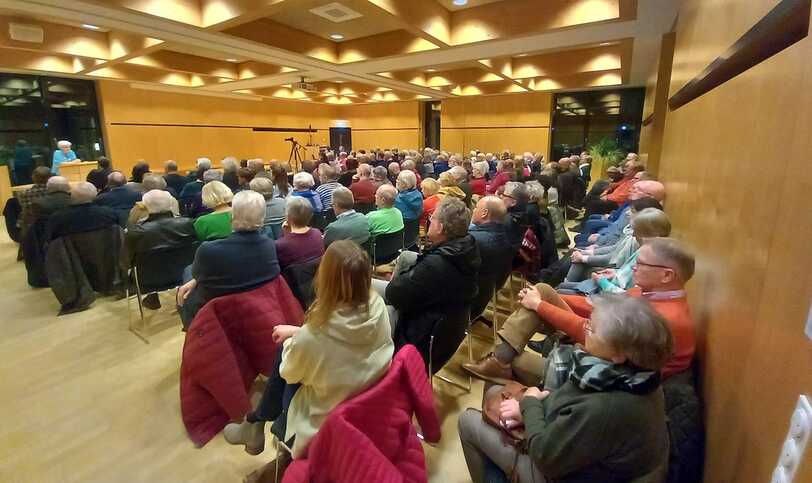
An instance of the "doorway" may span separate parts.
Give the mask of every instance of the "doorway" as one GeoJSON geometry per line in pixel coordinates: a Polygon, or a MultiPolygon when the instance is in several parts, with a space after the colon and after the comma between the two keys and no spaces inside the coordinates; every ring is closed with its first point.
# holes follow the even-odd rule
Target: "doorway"
{"type": "Polygon", "coordinates": [[[341,151],[347,152],[349,153],[352,149],[352,141],[351,128],[347,127],[331,127],[329,130],[331,149],[337,153],[341,151]]]}
{"type": "Polygon", "coordinates": [[[424,136],[423,143],[423,147],[429,147],[435,149],[439,149],[440,145],[441,121],[441,101],[426,101],[422,103],[423,107],[423,119],[424,123],[423,128],[424,136]]]}

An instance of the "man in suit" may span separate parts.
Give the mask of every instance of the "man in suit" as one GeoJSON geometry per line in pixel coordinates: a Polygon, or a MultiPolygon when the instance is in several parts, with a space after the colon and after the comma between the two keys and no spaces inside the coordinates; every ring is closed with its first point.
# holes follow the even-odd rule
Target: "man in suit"
{"type": "Polygon", "coordinates": [[[124,187],[127,181],[123,173],[119,171],[112,171],[108,177],[108,191],[101,194],[96,198],[96,205],[103,206],[113,209],[119,216],[120,223],[124,226],[130,211],[136,203],[141,200],[142,194],[124,187]]]}
{"type": "Polygon", "coordinates": [[[349,189],[342,187],[334,190],[332,194],[333,209],[336,215],[336,220],[327,226],[324,235],[324,243],[326,248],[334,241],[348,239],[353,241],[360,245],[364,244],[369,239],[369,231],[367,219],[363,214],[359,213],[354,210],[354,198],[352,193],[349,189]]]}
{"type": "Polygon", "coordinates": [[[164,178],[168,187],[172,188],[179,196],[184,187],[188,181],[187,177],[182,176],[178,172],[178,167],[176,161],[170,160],[165,163],[165,173],[164,178]]]}
{"type": "Polygon", "coordinates": [[[97,187],[89,182],[82,182],[74,186],[70,194],[71,204],[50,216],[47,227],[47,238],[51,240],[68,235],[94,231],[117,224],[119,219],[113,210],[104,206],[99,206],[93,203],[97,196],[97,187]]]}

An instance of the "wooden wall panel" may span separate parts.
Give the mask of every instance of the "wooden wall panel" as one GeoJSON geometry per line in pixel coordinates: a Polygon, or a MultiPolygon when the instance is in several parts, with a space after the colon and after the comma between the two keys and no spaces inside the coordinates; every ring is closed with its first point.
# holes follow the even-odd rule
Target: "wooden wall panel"
{"type": "Polygon", "coordinates": [[[353,145],[354,149],[362,149],[396,147],[403,149],[418,149],[422,147],[419,112],[420,104],[417,100],[400,102],[339,106],[337,114],[340,118],[348,121],[352,129],[353,145]]]}
{"type": "Polygon", "coordinates": [[[659,171],[659,166],[662,148],[662,140],[668,108],[668,97],[675,42],[676,38],[674,32],[664,35],[661,42],[659,60],[655,70],[649,78],[646,85],[646,95],[643,114],[643,119],[650,121],[641,128],[639,147],[638,151],[645,160],[648,171],[657,175],[659,171]]]}
{"type": "MultiPolygon", "coordinates": [[[[667,210],[675,227],[675,235],[694,246],[698,255],[698,273],[688,287],[700,328],[700,353],[708,433],[705,482],[768,482],[778,458],[796,400],[801,393],[812,394],[812,342],[803,333],[812,293],[812,251],[812,213],[808,196],[812,189],[812,171],[806,168],[812,144],[809,134],[812,100],[812,40],[807,38],[666,116],[660,174],[668,188],[667,210]],[[774,159],[781,159],[781,165],[772,169],[774,159]]],[[[686,0],[680,10],[670,90],[672,95],[726,49],[776,5],[776,1],[686,0]]],[[[812,481],[812,458],[806,457],[794,481],[812,481]]]]}

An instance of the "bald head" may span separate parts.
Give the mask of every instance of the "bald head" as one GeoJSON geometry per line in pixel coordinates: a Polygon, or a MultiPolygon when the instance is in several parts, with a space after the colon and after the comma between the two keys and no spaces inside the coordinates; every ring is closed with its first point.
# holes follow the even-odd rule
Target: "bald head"
{"type": "Polygon", "coordinates": [[[641,180],[636,182],[635,182],[630,191],[629,196],[629,200],[635,200],[645,198],[647,197],[652,198],[660,202],[664,201],[666,194],[664,185],[658,181],[648,180],[641,180]]]}
{"type": "Polygon", "coordinates": [[[394,205],[395,199],[397,195],[397,191],[395,187],[387,184],[384,184],[379,187],[376,192],[376,206],[380,208],[390,208],[394,205]]]}
{"type": "Polygon", "coordinates": [[[507,208],[504,203],[499,197],[490,195],[481,198],[477,203],[472,216],[472,223],[479,225],[491,222],[495,222],[500,223],[504,222],[507,212],[507,208]]]}
{"type": "Polygon", "coordinates": [[[70,191],[70,185],[66,177],[58,176],[52,176],[47,180],[46,185],[46,189],[48,193],[59,192],[66,192],[66,193],[70,191]]]}
{"type": "Polygon", "coordinates": [[[108,176],[108,186],[113,187],[118,187],[123,186],[126,182],[126,178],[122,172],[118,171],[112,171],[108,176]]]}
{"type": "Polygon", "coordinates": [[[95,185],[85,181],[76,184],[71,190],[71,203],[76,205],[90,203],[96,198],[97,192],[95,185]]]}

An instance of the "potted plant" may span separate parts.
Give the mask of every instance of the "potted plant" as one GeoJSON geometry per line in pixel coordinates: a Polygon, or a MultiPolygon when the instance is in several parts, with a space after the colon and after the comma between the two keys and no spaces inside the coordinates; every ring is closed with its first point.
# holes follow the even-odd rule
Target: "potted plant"
{"type": "Polygon", "coordinates": [[[605,178],[607,169],[612,166],[617,166],[626,155],[626,154],[618,145],[617,141],[608,137],[604,137],[596,143],[589,146],[587,150],[588,154],[592,157],[592,166],[590,175],[593,181],[600,179],[605,178]]]}

